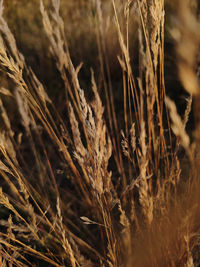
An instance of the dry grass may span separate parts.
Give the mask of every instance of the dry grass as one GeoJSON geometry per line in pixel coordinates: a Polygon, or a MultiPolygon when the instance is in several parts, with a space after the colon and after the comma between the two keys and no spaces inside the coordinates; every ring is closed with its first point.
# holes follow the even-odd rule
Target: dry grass
{"type": "MultiPolygon", "coordinates": [[[[60,14],[60,0],[53,0],[47,4],[40,1],[41,17],[50,48],[50,52],[62,80],[66,99],[65,116],[59,114],[57,107],[49,97],[44,86],[39,80],[20,51],[3,15],[3,0],[0,0],[0,59],[1,69],[10,78],[9,89],[2,86],[0,90],[1,131],[0,136],[0,177],[1,181],[0,196],[0,266],[99,266],[159,266],[197,266],[200,262],[199,242],[200,168],[200,123],[199,110],[200,89],[198,77],[199,65],[197,58],[200,42],[197,6],[189,6],[186,0],[177,2],[180,7],[176,17],[176,24],[171,32],[174,37],[177,54],[177,66],[180,80],[189,95],[184,115],[179,115],[175,104],[167,95],[164,71],[165,11],[164,0],[154,1],[89,1],[93,9],[93,24],[97,42],[99,65],[99,71],[96,75],[91,68],[91,85],[92,99],[88,100],[80,83],[79,74],[83,65],[74,66],[65,32],[65,24],[60,14]],[[122,73],[121,82],[122,86],[120,94],[123,99],[123,123],[119,118],[114,96],[114,86],[111,74],[112,65],[108,58],[109,36],[114,36],[110,29],[115,30],[120,50],[117,57],[122,73]],[[133,24],[138,29],[139,65],[137,76],[130,51],[130,28],[133,24]],[[192,101],[194,101],[195,132],[192,138],[188,135],[186,127],[190,120],[192,101]],[[16,115],[11,114],[6,104],[7,98],[15,107],[16,115]],[[104,90],[105,108],[99,94],[99,83],[104,90]],[[101,82],[96,82],[95,76],[101,77],[101,82]],[[181,151],[185,151],[185,157],[181,156],[181,151]]],[[[80,1],[85,8],[86,2],[80,1]]]]}

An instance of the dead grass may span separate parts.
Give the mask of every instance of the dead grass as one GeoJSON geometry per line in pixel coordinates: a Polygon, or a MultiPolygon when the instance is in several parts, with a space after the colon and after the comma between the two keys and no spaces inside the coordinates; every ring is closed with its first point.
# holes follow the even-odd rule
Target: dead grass
{"type": "Polygon", "coordinates": [[[200,41],[200,37],[197,30],[199,26],[194,6],[190,7],[187,1],[176,1],[180,6],[176,19],[177,23],[172,30],[175,40],[179,77],[189,96],[183,116],[178,113],[175,103],[168,97],[164,77],[165,5],[164,0],[154,1],[106,1],[102,3],[98,0],[92,2],[94,15],[94,27],[97,43],[102,87],[105,95],[105,108],[100,97],[96,74],[91,68],[91,83],[92,99],[88,100],[80,82],[79,75],[83,64],[75,66],[72,61],[69,46],[65,33],[65,24],[60,14],[60,0],[51,0],[51,10],[40,0],[40,9],[44,30],[48,39],[51,54],[62,80],[66,99],[65,117],[59,114],[56,104],[50,98],[44,86],[37,77],[18,48],[14,37],[3,16],[3,0],[0,0],[0,60],[1,68],[12,82],[12,87],[0,89],[0,112],[2,125],[0,135],[0,177],[1,181],[0,196],[0,226],[0,256],[1,266],[98,266],[198,266],[200,259],[199,247],[200,163],[199,151],[200,141],[199,99],[200,91],[197,73],[198,67],[197,57],[200,41]],[[114,98],[115,90],[110,72],[112,67],[107,56],[109,25],[116,30],[120,52],[116,57],[121,67],[122,76],[121,80],[123,104],[123,123],[119,120],[114,98]],[[130,27],[133,23],[134,16],[134,27],[138,28],[139,66],[138,76],[135,76],[134,65],[130,51],[130,27]],[[192,102],[194,100],[195,133],[192,139],[187,133],[186,126],[190,121],[192,102]],[[16,107],[17,115],[11,115],[5,103],[7,97],[16,107]],[[105,28],[104,15],[110,18],[108,28],[105,28]],[[185,153],[184,159],[180,155],[182,149],[185,153]],[[20,127],[16,125],[20,118],[20,127]],[[124,129],[119,132],[123,124],[124,129]],[[104,109],[107,115],[105,120],[104,109]]]}

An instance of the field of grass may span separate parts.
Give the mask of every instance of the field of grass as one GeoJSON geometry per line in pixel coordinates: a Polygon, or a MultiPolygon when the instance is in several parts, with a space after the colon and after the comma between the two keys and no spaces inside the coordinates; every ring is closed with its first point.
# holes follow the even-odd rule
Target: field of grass
{"type": "Polygon", "coordinates": [[[0,66],[1,71],[0,104],[0,266],[54,266],[91,267],[95,266],[124,267],[200,266],[200,57],[200,9],[198,1],[178,0],[174,1],[154,0],[97,0],[61,1],[57,0],[7,1],[0,0],[0,66]]]}

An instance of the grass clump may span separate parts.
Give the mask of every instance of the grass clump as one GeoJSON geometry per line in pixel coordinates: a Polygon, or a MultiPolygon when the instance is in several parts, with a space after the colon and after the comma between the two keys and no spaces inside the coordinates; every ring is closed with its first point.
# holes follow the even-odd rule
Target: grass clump
{"type": "Polygon", "coordinates": [[[199,191],[199,173],[200,165],[199,146],[200,142],[199,123],[199,87],[197,58],[200,39],[198,32],[197,6],[189,6],[187,1],[176,1],[180,7],[176,17],[177,25],[170,31],[174,37],[177,54],[177,74],[189,96],[183,116],[179,115],[175,104],[167,95],[165,84],[165,59],[164,55],[165,33],[165,4],[163,0],[149,1],[91,1],[99,64],[97,74],[90,68],[91,92],[82,89],[79,77],[82,70],[82,62],[75,67],[71,55],[69,46],[65,33],[65,24],[60,14],[60,0],[52,0],[50,9],[40,0],[41,18],[50,48],[50,52],[62,81],[65,102],[64,113],[60,110],[49,96],[44,86],[19,50],[14,37],[3,15],[3,0],[0,4],[0,61],[2,72],[9,76],[8,88],[1,86],[0,91],[1,128],[0,135],[0,177],[1,181],[0,196],[1,213],[0,252],[1,266],[42,266],[198,266],[200,260],[199,251],[199,191]],[[112,76],[112,68],[108,56],[108,32],[105,32],[104,17],[108,12],[105,6],[110,7],[110,23],[115,31],[115,37],[118,41],[119,53],[115,55],[121,70],[121,78],[118,86],[119,92],[115,88],[116,82],[112,76]],[[134,70],[134,63],[130,53],[130,27],[133,23],[137,29],[138,57],[138,69],[134,70]],[[186,127],[190,120],[192,102],[194,102],[195,133],[192,138],[188,135],[186,127]],[[115,103],[116,99],[115,92],[120,94],[119,108],[115,103]]]}

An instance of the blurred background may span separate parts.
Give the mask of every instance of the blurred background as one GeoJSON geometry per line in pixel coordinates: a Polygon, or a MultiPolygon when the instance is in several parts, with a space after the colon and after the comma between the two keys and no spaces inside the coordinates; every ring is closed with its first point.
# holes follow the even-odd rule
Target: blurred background
{"type": "MultiPolygon", "coordinates": [[[[111,0],[103,0],[99,1],[91,0],[80,0],[72,1],[61,0],[61,14],[64,20],[66,36],[68,43],[71,56],[75,66],[77,66],[82,62],[84,63],[79,75],[80,84],[83,89],[90,94],[90,68],[94,69],[95,75],[102,99],[104,100],[103,80],[99,52],[99,35],[103,41],[105,62],[103,64],[107,63],[110,73],[115,101],[120,113],[122,101],[122,71],[116,56],[121,54],[120,50],[114,17],[114,13],[111,0]],[[97,2],[101,3],[100,14],[99,14],[97,2]]],[[[30,1],[22,0],[7,0],[5,3],[4,15],[16,39],[19,50],[24,54],[26,61],[32,68],[40,80],[45,86],[50,97],[54,98],[58,106],[62,111],[65,107],[63,84],[49,50],[49,44],[43,29],[42,20],[40,12],[40,0],[34,0],[30,1]]],[[[177,5],[176,1],[166,1],[165,26],[165,74],[166,90],[168,95],[176,100],[180,113],[185,107],[185,97],[187,96],[182,87],[177,74],[175,44],[170,32],[176,22],[177,10],[177,5]]],[[[115,0],[122,30],[126,35],[126,12],[125,8],[128,1],[130,5],[129,24],[129,49],[135,77],[138,77],[138,23],[136,17],[135,10],[136,1],[115,0]]],[[[45,0],[44,3],[47,9],[51,10],[51,1],[45,0]]],[[[190,1],[193,6],[197,5],[198,1],[190,1]]]]}

